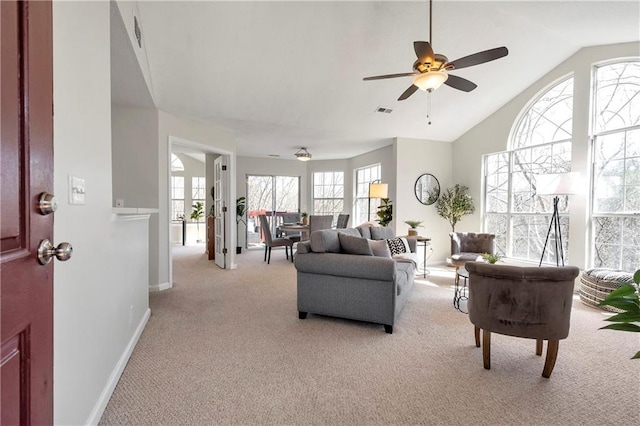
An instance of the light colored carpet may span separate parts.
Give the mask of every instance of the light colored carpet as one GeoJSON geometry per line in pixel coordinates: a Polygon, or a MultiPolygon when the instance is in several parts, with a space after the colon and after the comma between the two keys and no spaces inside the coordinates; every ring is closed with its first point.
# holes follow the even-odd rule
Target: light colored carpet
{"type": "Polygon", "coordinates": [[[474,346],[473,327],[466,316],[452,308],[453,271],[434,269],[428,280],[417,279],[417,285],[391,335],[385,333],[382,326],[313,315],[302,321],[297,318],[295,269],[280,250],[273,250],[271,264],[262,261],[263,251],[248,251],[239,256],[239,270],[221,271],[197,251],[179,248],[174,259],[174,289],[150,295],[152,315],[103,416],[100,424],[165,425],[242,424],[456,424],[492,425],[513,424],[567,425],[640,424],[640,360],[629,359],[640,347],[638,335],[601,329],[603,314],[575,300],[569,339],[561,341],[557,364],[550,379],[541,378],[545,358],[535,356],[535,341],[497,335],[492,336],[492,370],[483,370],[481,349],[474,346]]]}

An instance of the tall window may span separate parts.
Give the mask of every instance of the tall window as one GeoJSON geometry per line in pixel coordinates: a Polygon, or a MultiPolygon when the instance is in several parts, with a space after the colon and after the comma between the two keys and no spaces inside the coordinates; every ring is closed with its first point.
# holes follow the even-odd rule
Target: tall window
{"type": "Polygon", "coordinates": [[[180,176],[171,176],[171,187],[172,209],[172,220],[178,220],[184,217],[185,212],[184,209],[184,177],[180,176]]]}
{"type": "MultiPolygon", "coordinates": [[[[562,173],[571,171],[571,152],[573,89],[573,78],[567,78],[544,92],[529,106],[517,123],[510,142],[511,150],[484,156],[485,185],[484,230],[496,234],[496,249],[498,253],[526,260],[540,260],[553,210],[553,195],[536,195],[536,175],[562,173]]],[[[568,248],[569,225],[568,220],[568,196],[560,196],[559,208],[563,247],[566,256],[568,248]]],[[[555,263],[555,250],[546,250],[544,262],[555,263]]],[[[548,244],[554,245],[552,238],[548,244]]]]}
{"type": "Polygon", "coordinates": [[[595,67],[593,136],[593,159],[594,163],[592,180],[593,184],[591,260],[594,267],[605,267],[632,271],[637,269],[640,255],[640,61],[636,60],[608,64],[595,67]]]}
{"type": "MultiPolygon", "coordinates": [[[[205,186],[205,177],[192,177],[192,205],[194,205],[198,202],[201,202],[204,207],[205,199],[205,193],[206,195],[205,186]]],[[[200,221],[204,221],[204,218],[201,218],[200,221]]]]}
{"type": "Polygon", "coordinates": [[[369,184],[375,181],[379,181],[381,177],[381,165],[378,164],[362,168],[356,169],[355,176],[355,188],[356,192],[355,203],[355,220],[351,223],[358,224],[371,220],[373,220],[376,216],[377,207],[381,204],[379,199],[370,199],[370,206],[368,206],[369,198],[369,184]],[[370,212],[368,217],[368,211],[370,212]]]}
{"type": "Polygon", "coordinates": [[[344,172],[315,172],[313,175],[313,214],[325,215],[332,214],[336,220],[338,214],[344,212],[344,172]]]}

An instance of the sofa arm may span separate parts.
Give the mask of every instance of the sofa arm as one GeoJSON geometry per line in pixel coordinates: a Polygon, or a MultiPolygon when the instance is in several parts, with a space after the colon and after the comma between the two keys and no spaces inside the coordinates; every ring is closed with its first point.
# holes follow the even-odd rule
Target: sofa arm
{"type": "Polygon", "coordinates": [[[296,269],[300,272],[357,278],[378,280],[383,281],[394,281],[396,274],[396,262],[390,258],[371,256],[355,255],[339,253],[301,253],[298,251],[294,261],[296,269]]]}
{"type": "Polygon", "coordinates": [[[307,241],[298,242],[297,247],[297,254],[310,253],[311,251],[310,245],[310,241],[307,240],[307,241]]]}

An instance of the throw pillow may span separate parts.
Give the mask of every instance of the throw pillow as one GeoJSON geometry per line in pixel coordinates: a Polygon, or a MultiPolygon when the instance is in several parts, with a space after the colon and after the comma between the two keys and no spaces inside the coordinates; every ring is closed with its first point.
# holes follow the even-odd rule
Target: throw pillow
{"type": "Polygon", "coordinates": [[[392,256],[397,254],[410,252],[409,246],[406,238],[403,237],[399,238],[395,238],[387,239],[386,241],[389,247],[392,256]]]}
{"type": "Polygon", "coordinates": [[[391,258],[392,257],[386,240],[368,240],[371,249],[374,256],[391,258]]]}
{"type": "Polygon", "coordinates": [[[351,254],[372,256],[373,254],[371,248],[367,239],[346,234],[347,233],[338,233],[338,237],[340,242],[341,250],[344,253],[351,254]]]}

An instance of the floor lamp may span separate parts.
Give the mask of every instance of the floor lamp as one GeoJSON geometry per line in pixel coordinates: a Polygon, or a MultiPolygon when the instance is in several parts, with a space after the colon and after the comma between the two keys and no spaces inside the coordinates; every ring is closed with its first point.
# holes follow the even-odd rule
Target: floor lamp
{"type": "Polygon", "coordinates": [[[375,180],[369,184],[368,205],[368,210],[367,221],[371,220],[370,219],[370,203],[372,198],[388,198],[388,184],[380,183],[380,180],[375,180]]]}
{"type": "Polygon", "coordinates": [[[578,173],[574,172],[569,173],[538,175],[536,178],[536,195],[554,195],[553,202],[553,212],[551,220],[542,253],[539,266],[541,266],[544,256],[552,231],[554,232],[556,266],[560,266],[560,262],[564,267],[564,257],[559,212],[558,207],[560,195],[570,195],[575,194],[576,184],[578,177],[578,173]]]}

